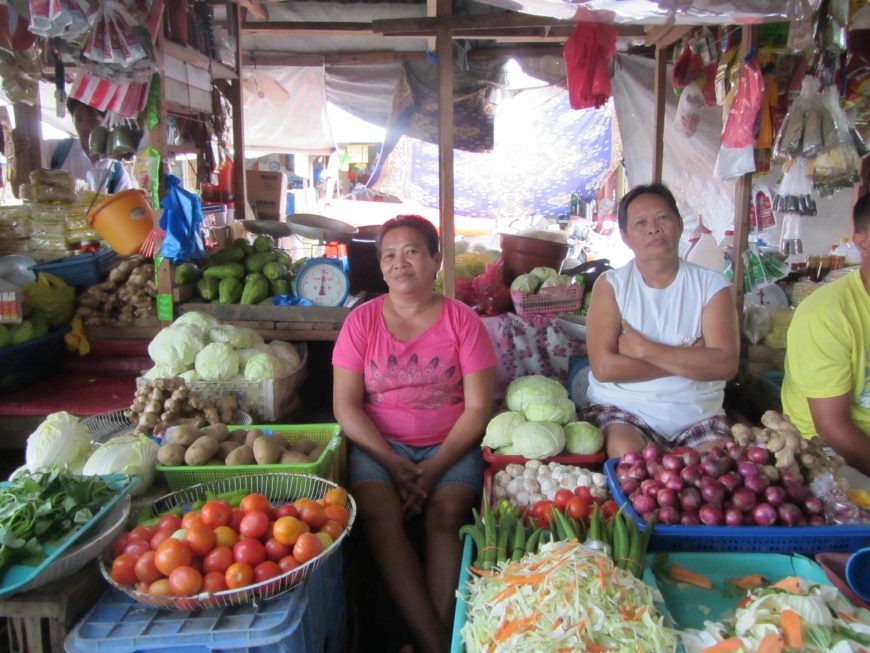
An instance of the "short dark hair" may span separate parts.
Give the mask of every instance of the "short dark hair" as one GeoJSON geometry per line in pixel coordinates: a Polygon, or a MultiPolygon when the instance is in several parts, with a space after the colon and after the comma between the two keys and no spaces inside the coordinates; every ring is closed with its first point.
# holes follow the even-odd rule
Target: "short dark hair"
{"type": "Polygon", "coordinates": [[[675,214],[682,224],[682,217],[677,207],[676,201],[672,193],[666,185],[657,182],[650,184],[638,186],[629,191],[620,201],[617,212],[618,225],[621,231],[625,231],[627,227],[627,211],[630,204],[641,195],[648,194],[656,195],[665,200],[669,207],[675,214]]]}
{"type": "Polygon", "coordinates": [[[68,97],[66,103],[68,113],[72,116],[77,108],[84,106],[92,110],[101,116],[104,116],[106,112],[98,109],[92,106],[75,99],[71,97],[68,97]]]}
{"type": "Polygon", "coordinates": [[[405,215],[399,215],[389,220],[383,224],[377,238],[377,248],[378,258],[381,254],[381,246],[384,236],[390,231],[397,228],[406,227],[416,230],[423,238],[429,252],[433,256],[439,252],[439,238],[438,233],[433,224],[421,216],[413,214],[407,214],[405,215]]]}
{"type": "Polygon", "coordinates": [[[853,223],[855,231],[864,233],[870,230],[870,193],[865,193],[855,204],[853,210],[853,223]]]}

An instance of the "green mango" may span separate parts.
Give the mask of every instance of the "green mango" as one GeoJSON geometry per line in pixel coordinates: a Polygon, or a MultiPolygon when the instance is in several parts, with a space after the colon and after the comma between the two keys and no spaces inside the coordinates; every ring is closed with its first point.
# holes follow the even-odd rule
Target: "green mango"
{"type": "Polygon", "coordinates": [[[227,263],[239,262],[243,261],[246,255],[244,250],[240,247],[231,247],[220,250],[210,257],[210,264],[215,265],[221,265],[227,263]]]}
{"type": "Polygon", "coordinates": [[[0,349],[1,349],[9,345],[11,341],[12,334],[10,329],[4,325],[0,325],[0,349]]]}
{"type": "Polygon", "coordinates": [[[207,301],[210,301],[216,299],[218,295],[220,280],[214,277],[204,277],[197,282],[197,290],[201,298],[207,301]]]}
{"type": "Polygon", "coordinates": [[[272,294],[276,296],[281,295],[287,295],[292,294],[292,283],[287,279],[275,279],[270,281],[270,287],[272,294]]]}
{"type": "Polygon", "coordinates": [[[14,326],[11,330],[11,335],[10,344],[13,345],[21,344],[30,340],[33,338],[33,323],[29,320],[24,320],[21,324],[14,326]]]}
{"type": "Polygon", "coordinates": [[[255,238],[253,245],[253,249],[257,252],[263,253],[267,252],[271,252],[274,246],[274,242],[271,236],[265,235],[260,235],[255,238]]]}
{"type": "Polygon", "coordinates": [[[256,278],[249,281],[245,284],[241,297],[241,304],[256,304],[268,296],[270,288],[269,283],[263,275],[259,275],[260,278],[256,278]]]}
{"type": "Polygon", "coordinates": [[[49,327],[50,327],[48,318],[43,314],[34,311],[29,318],[33,328],[33,332],[30,339],[34,339],[43,337],[49,333],[49,327]]]}
{"type": "Polygon", "coordinates": [[[243,286],[239,279],[235,278],[225,278],[220,281],[218,296],[219,303],[224,304],[233,304],[238,303],[241,298],[243,290],[243,286]]]}
{"type": "Polygon", "coordinates": [[[174,280],[176,285],[185,285],[196,282],[201,277],[201,273],[197,265],[193,263],[187,262],[177,267],[175,270],[174,280]]]}
{"type": "Polygon", "coordinates": [[[255,251],[251,243],[247,239],[243,238],[238,238],[233,241],[232,246],[242,249],[246,256],[251,254],[255,251]]]}
{"type": "Polygon", "coordinates": [[[270,251],[266,252],[257,253],[247,257],[245,260],[245,266],[248,272],[261,272],[266,264],[275,260],[277,256],[275,252],[270,251]]]}
{"type": "Polygon", "coordinates": [[[204,270],[203,277],[213,277],[219,279],[235,278],[240,281],[245,275],[245,267],[242,263],[236,262],[232,262],[219,265],[210,266],[204,270]]]}

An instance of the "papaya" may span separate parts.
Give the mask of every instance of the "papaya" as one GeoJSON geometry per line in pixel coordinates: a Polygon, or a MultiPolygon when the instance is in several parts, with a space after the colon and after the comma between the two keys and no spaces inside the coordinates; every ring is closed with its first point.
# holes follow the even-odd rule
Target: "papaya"
{"type": "Polygon", "coordinates": [[[188,262],[182,264],[175,269],[174,281],[176,285],[184,285],[196,282],[201,277],[201,273],[197,265],[193,263],[188,262]]]}
{"type": "Polygon", "coordinates": [[[241,281],[237,278],[223,278],[219,283],[218,299],[220,304],[233,304],[238,303],[242,296],[243,288],[241,281]]]}
{"type": "Polygon", "coordinates": [[[248,272],[261,272],[266,264],[275,260],[277,256],[274,252],[270,251],[268,252],[262,252],[253,254],[245,259],[245,266],[248,272]]]}
{"type": "Polygon", "coordinates": [[[247,239],[239,237],[233,241],[232,246],[242,249],[246,256],[254,253],[254,249],[247,239]]]}
{"type": "Polygon", "coordinates": [[[286,277],[289,273],[287,266],[282,263],[275,261],[270,261],[264,265],[262,271],[266,278],[273,280],[280,278],[286,277]]]}
{"type": "Polygon", "coordinates": [[[265,235],[260,235],[255,238],[253,245],[253,249],[257,252],[262,253],[271,252],[274,246],[274,242],[271,236],[265,235]]]}
{"type": "Polygon", "coordinates": [[[204,277],[197,282],[197,290],[201,298],[207,301],[210,301],[216,299],[218,295],[220,280],[214,277],[204,277]]]}
{"type": "Polygon", "coordinates": [[[203,275],[206,277],[212,277],[220,279],[234,278],[240,281],[245,275],[245,266],[239,262],[232,262],[223,264],[210,266],[204,270],[203,275]]]}
{"type": "Polygon", "coordinates": [[[239,262],[243,261],[246,255],[243,249],[239,247],[233,246],[228,248],[222,249],[211,256],[210,261],[210,265],[221,265],[227,263],[239,262]]]}
{"type": "Polygon", "coordinates": [[[292,285],[290,281],[286,279],[276,279],[274,280],[270,280],[270,287],[272,295],[287,295],[292,294],[292,285]]]}
{"type": "Polygon", "coordinates": [[[258,275],[260,276],[245,283],[241,297],[241,304],[256,304],[267,297],[270,289],[268,280],[262,275],[258,275]]]}

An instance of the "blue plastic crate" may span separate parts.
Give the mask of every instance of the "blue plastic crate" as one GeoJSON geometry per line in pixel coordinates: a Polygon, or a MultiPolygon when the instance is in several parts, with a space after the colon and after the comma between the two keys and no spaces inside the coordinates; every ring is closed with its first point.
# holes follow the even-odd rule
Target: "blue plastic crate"
{"type": "Polygon", "coordinates": [[[95,253],[84,253],[33,266],[30,268],[34,273],[46,272],[62,278],[68,285],[75,286],[96,284],[101,281],[103,277],[111,268],[118,256],[111,248],[103,248],[95,253]]]}
{"type": "Polygon", "coordinates": [[[63,327],[49,333],[48,335],[17,345],[10,346],[0,349],[0,397],[19,391],[55,373],[61,365],[64,353],[64,344],[63,337],[69,327],[63,327]]]}
{"type": "MultiPolygon", "coordinates": [[[[800,527],[770,526],[696,526],[655,524],[650,542],[650,549],[658,551],[748,551],[792,554],[797,553],[808,555],[820,552],[851,552],[867,546],[870,539],[870,524],[800,527]]],[[[627,498],[621,489],[616,476],[617,459],[610,459],[605,464],[605,470],[611,494],[618,505],[626,504],[627,498]]],[[[646,525],[629,503],[623,507],[624,514],[631,516],[643,531],[646,525]]]]}
{"type": "Polygon", "coordinates": [[[455,604],[450,653],[465,653],[465,646],[461,634],[461,630],[467,619],[467,585],[470,578],[469,568],[472,563],[474,545],[471,537],[466,535],[463,546],[459,577],[458,582],[457,599],[455,604]]]}
{"type": "Polygon", "coordinates": [[[93,608],[76,624],[66,639],[64,649],[69,653],[132,651],[145,652],[167,651],[240,653],[245,652],[268,653],[340,653],[344,645],[345,599],[342,578],[341,552],[337,552],[327,560],[297,589],[261,603],[190,613],[161,610],[140,604],[127,595],[115,589],[108,590],[93,608]]]}

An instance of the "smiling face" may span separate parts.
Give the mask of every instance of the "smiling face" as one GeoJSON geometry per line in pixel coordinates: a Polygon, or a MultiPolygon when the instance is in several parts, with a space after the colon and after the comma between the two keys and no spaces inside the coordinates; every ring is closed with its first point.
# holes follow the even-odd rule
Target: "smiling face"
{"type": "Polygon", "coordinates": [[[434,278],[441,264],[441,253],[430,254],[423,236],[418,230],[411,227],[398,227],[389,230],[382,238],[380,249],[380,266],[383,277],[391,292],[410,294],[428,292],[432,291],[434,278]]]}
{"type": "Polygon", "coordinates": [[[627,216],[625,229],[621,231],[622,240],[634,252],[637,259],[641,260],[667,258],[676,258],[678,254],[678,246],[683,227],[682,220],[671,208],[665,199],[656,194],[646,193],[636,197],[627,208],[627,216]]]}

